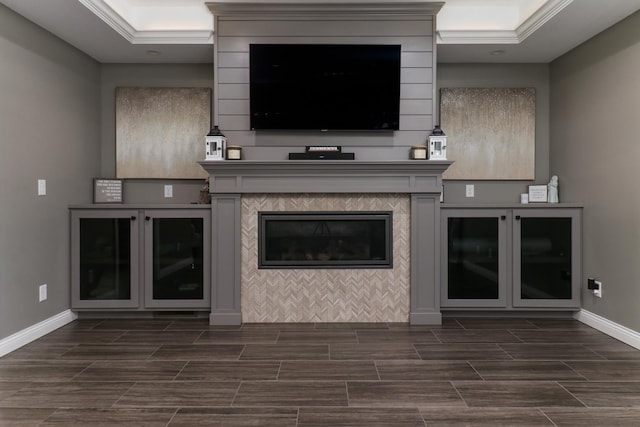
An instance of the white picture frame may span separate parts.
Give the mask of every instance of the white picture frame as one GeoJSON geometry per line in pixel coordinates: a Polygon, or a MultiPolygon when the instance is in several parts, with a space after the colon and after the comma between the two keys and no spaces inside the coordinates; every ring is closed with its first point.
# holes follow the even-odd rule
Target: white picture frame
{"type": "Polygon", "coordinates": [[[548,200],[547,189],[547,185],[530,185],[528,187],[529,203],[546,203],[548,200]]]}

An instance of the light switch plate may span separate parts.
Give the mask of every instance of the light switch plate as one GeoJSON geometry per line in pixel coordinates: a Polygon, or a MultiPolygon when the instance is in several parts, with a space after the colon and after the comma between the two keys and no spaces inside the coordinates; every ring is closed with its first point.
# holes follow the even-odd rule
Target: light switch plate
{"type": "Polygon", "coordinates": [[[173,196],[173,186],[171,185],[164,185],[164,197],[167,198],[172,198],[173,196]]]}
{"type": "Polygon", "coordinates": [[[39,286],[39,302],[43,302],[43,301],[47,300],[47,284],[43,284],[39,286]]]}

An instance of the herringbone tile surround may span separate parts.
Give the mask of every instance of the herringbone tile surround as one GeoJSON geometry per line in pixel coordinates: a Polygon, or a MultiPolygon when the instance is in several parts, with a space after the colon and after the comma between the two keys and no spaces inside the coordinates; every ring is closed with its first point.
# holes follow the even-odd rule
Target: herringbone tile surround
{"type": "Polygon", "coordinates": [[[243,320],[250,322],[407,322],[409,317],[410,239],[410,202],[408,194],[372,194],[360,195],[338,194],[261,194],[257,195],[244,195],[242,201],[242,254],[241,291],[243,320]],[[326,211],[393,211],[393,269],[258,269],[258,236],[257,223],[258,213],[267,211],[311,212],[326,211]]]}
{"type": "Polygon", "coordinates": [[[640,352],[574,320],[447,318],[442,326],[412,326],[401,323],[326,323],[252,324],[226,328],[209,326],[207,320],[161,318],[142,320],[78,320],[0,359],[0,426],[223,426],[228,427],[393,426],[640,426],[640,352]]]}

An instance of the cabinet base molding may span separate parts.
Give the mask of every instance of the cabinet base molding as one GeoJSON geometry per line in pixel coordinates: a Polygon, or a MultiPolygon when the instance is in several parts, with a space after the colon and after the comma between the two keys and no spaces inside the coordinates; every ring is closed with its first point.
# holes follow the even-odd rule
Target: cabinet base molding
{"type": "Polygon", "coordinates": [[[635,331],[598,315],[583,309],[574,314],[575,319],[614,338],[638,349],[640,349],[640,332],[635,331]]]}
{"type": "Polygon", "coordinates": [[[575,315],[575,310],[554,310],[532,309],[522,310],[518,309],[508,310],[500,309],[476,310],[472,310],[457,308],[447,308],[442,310],[444,318],[459,318],[463,317],[470,318],[498,318],[503,319],[516,318],[547,319],[573,319],[575,315]]]}
{"type": "Polygon", "coordinates": [[[79,319],[166,319],[170,320],[177,319],[191,319],[206,318],[210,315],[208,310],[204,311],[149,311],[103,310],[76,310],[79,319]]]}
{"type": "Polygon", "coordinates": [[[77,315],[70,310],[67,310],[51,317],[0,340],[0,357],[1,357],[21,347],[30,343],[43,336],[52,332],[57,329],[70,323],[76,319],[77,315]]]}
{"type": "Polygon", "coordinates": [[[209,316],[209,325],[228,326],[236,326],[242,324],[242,314],[238,312],[239,313],[211,313],[209,316]]]}
{"type": "Polygon", "coordinates": [[[411,312],[410,315],[409,321],[411,325],[442,325],[442,314],[438,311],[436,312],[411,312]]]}

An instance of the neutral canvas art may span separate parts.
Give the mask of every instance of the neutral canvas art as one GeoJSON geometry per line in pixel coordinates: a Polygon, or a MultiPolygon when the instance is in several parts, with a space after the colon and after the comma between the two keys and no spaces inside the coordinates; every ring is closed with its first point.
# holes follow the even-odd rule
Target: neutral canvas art
{"type": "Polygon", "coordinates": [[[149,178],[194,179],[206,178],[207,174],[197,162],[204,159],[204,141],[211,125],[211,88],[163,88],[119,87],[116,91],[116,173],[118,178],[149,178]]]}
{"type": "Polygon", "coordinates": [[[535,88],[442,88],[440,95],[440,104],[441,126],[447,136],[447,158],[455,162],[443,175],[444,179],[528,180],[535,179],[535,88]]]}

